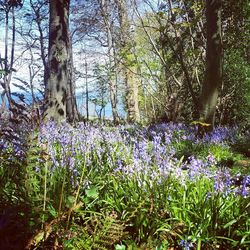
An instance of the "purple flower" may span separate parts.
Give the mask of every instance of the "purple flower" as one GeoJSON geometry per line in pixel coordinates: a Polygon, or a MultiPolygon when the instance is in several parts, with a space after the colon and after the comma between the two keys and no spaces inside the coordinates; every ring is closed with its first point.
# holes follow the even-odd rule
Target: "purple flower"
{"type": "Polygon", "coordinates": [[[186,240],[181,240],[179,244],[183,249],[188,250],[192,249],[194,247],[193,243],[186,240]]]}
{"type": "Polygon", "coordinates": [[[250,175],[246,176],[243,178],[241,191],[241,195],[246,198],[250,195],[250,175]]]}
{"type": "Polygon", "coordinates": [[[223,170],[225,171],[219,170],[216,174],[214,180],[214,185],[215,191],[219,193],[224,193],[222,194],[226,195],[231,192],[232,180],[231,176],[228,170],[223,170]]]}
{"type": "Polygon", "coordinates": [[[218,163],[217,162],[214,156],[210,154],[206,157],[207,163],[207,165],[210,166],[214,166],[218,163]]]}
{"type": "Polygon", "coordinates": [[[207,143],[224,144],[230,142],[234,142],[236,138],[236,136],[237,128],[234,127],[230,128],[226,127],[222,127],[218,126],[220,127],[216,127],[213,132],[209,133],[206,134],[203,139],[203,142],[207,143]]]}

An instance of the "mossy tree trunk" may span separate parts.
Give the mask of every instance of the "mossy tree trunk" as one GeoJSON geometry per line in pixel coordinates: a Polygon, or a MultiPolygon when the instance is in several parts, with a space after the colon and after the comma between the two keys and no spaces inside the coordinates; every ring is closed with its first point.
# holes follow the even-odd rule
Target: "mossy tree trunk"
{"type": "Polygon", "coordinates": [[[66,102],[69,76],[69,72],[67,68],[68,64],[69,54],[69,10],[70,0],[58,0],[56,1],[50,1],[49,7],[50,9],[49,32],[49,41],[48,64],[49,72],[47,91],[46,109],[44,115],[45,120],[53,120],[59,122],[66,120],[66,102]]]}
{"type": "Polygon", "coordinates": [[[126,4],[126,0],[116,0],[118,12],[120,27],[120,52],[122,59],[123,78],[124,78],[126,93],[126,98],[127,120],[130,123],[140,122],[138,95],[138,79],[136,75],[137,68],[133,52],[132,50],[134,45],[133,42],[133,38],[130,31],[130,26],[126,4]]]}
{"type": "Polygon", "coordinates": [[[209,125],[206,130],[213,130],[215,120],[215,116],[216,108],[219,92],[222,82],[222,60],[223,56],[222,43],[221,22],[222,0],[206,0],[206,31],[207,35],[206,52],[206,69],[204,79],[202,86],[200,98],[200,121],[209,125]]]}

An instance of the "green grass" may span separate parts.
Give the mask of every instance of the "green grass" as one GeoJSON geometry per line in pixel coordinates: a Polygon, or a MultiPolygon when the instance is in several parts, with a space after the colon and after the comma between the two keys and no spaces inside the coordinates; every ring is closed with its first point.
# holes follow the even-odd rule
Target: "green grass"
{"type": "MultiPolygon", "coordinates": [[[[32,249],[52,249],[53,245],[59,249],[146,249],[185,249],[189,244],[189,249],[249,249],[250,239],[250,199],[234,192],[242,190],[234,185],[226,186],[227,172],[235,176],[239,173],[243,175],[250,175],[249,166],[242,166],[242,161],[250,161],[245,156],[237,152],[228,144],[196,143],[186,140],[173,141],[171,145],[164,145],[164,141],[155,146],[155,140],[151,138],[145,140],[146,151],[140,152],[139,156],[148,152],[151,158],[149,162],[143,158],[137,161],[134,157],[135,144],[144,141],[131,127],[130,135],[135,141],[120,140],[117,136],[114,140],[103,139],[109,134],[114,135],[117,130],[109,128],[89,142],[70,139],[68,143],[60,142],[63,132],[59,133],[58,139],[39,141],[36,132],[31,137],[27,157],[22,161],[13,155],[13,150],[11,146],[1,157],[0,175],[1,179],[1,219],[8,219],[0,231],[2,241],[0,247],[6,246],[12,240],[13,249],[17,249],[15,244],[32,249]],[[191,170],[182,170],[182,166],[190,155],[201,160],[196,164],[203,164],[209,155],[213,155],[216,161],[215,165],[207,166],[207,173],[201,169],[192,174],[191,170]],[[164,148],[168,149],[173,146],[175,150],[175,158],[171,155],[164,164],[168,163],[172,166],[170,170],[164,170],[159,167],[159,160],[169,156],[165,153],[160,153],[164,148]],[[216,184],[220,185],[220,192],[216,188],[216,184]],[[118,169],[120,159],[122,167],[118,169]],[[74,164],[69,160],[74,157],[74,164]],[[228,165],[232,159],[232,165],[228,165]]],[[[78,139],[80,135],[74,130],[68,133],[74,138],[78,139]]]]}

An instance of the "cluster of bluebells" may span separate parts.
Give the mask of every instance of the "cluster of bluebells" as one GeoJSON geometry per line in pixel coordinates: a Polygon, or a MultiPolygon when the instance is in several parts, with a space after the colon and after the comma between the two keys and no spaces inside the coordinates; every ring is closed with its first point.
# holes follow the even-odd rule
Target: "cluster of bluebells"
{"type": "Polygon", "coordinates": [[[235,178],[232,179],[233,186],[234,184],[238,185],[238,189],[234,192],[237,192],[235,193],[242,196],[246,198],[249,197],[250,197],[250,175],[242,176],[241,174],[237,174],[235,178]]]}
{"type": "Polygon", "coordinates": [[[207,133],[202,140],[205,143],[211,143],[220,144],[231,143],[235,142],[235,141],[237,137],[237,127],[230,127],[230,128],[222,126],[217,126],[211,133],[207,133]]]}
{"type": "Polygon", "coordinates": [[[180,247],[182,247],[182,249],[189,250],[194,249],[194,244],[192,242],[185,240],[181,240],[179,244],[180,247]]]}
{"type": "Polygon", "coordinates": [[[231,191],[232,183],[232,178],[228,170],[223,170],[225,171],[219,170],[218,170],[215,176],[214,188],[216,192],[221,193],[225,194],[223,195],[228,195],[232,190],[231,191]]]}
{"type": "Polygon", "coordinates": [[[194,180],[197,178],[199,178],[201,176],[205,176],[209,178],[214,175],[213,174],[209,166],[213,166],[214,162],[212,156],[208,156],[206,160],[199,159],[195,158],[197,157],[192,156],[188,157],[188,161],[183,164],[183,168],[188,170],[188,175],[189,179],[194,180]]]}
{"type": "MultiPolygon", "coordinates": [[[[183,160],[176,158],[176,142],[183,140],[188,140],[196,144],[200,139],[195,136],[196,132],[196,128],[180,124],[168,123],[170,124],[161,124],[142,129],[131,126],[119,126],[115,128],[105,127],[91,126],[87,124],[79,123],[75,128],[65,123],[60,126],[56,126],[52,121],[41,126],[39,141],[40,146],[46,149],[52,163],[51,170],[66,167],[76,179],[80,176],[80,170],[83,165],[88,169],[95,168],[99,170],[106,165],[116,176],[123,178],[128,177],[135,177],[140,185],[143,185],[143,179],[146,175],[154,182],[160,182],[172,174],[181,185],[185,185],[185,180],[193,181],[201,177],[213,179],[215,192],[220,192],[226,194],[236,190],[232,177],[228,171],[214,167],[217,163],[213,155],[209,154],[206,158],[200,159],[194,156],[189,156],[188,159],[183,160]]],[[[235,129],[231,129],[219,127],[213,133],[209,134],[204,137],[204,143],[225,143],[225,141],[233,141],[235,137],[235,129]]],[[[237,194],[241,194],[246,198],[249,194],[249,177],[245,177],[237,188],[237,194]]]]}

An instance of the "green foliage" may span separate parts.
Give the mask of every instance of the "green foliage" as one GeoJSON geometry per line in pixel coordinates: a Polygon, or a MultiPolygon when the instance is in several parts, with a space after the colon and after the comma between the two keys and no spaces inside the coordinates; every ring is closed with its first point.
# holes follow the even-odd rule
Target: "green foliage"
{"type": "MultiPolygon", "coordinates": [[[[231,147],[235,153],[239,153],[245,156],[245,157],[249,157],[250,155],[250,136],[249,132],[244,133],[243,131],[241,134],[240,132],[237,138],[231,145],[231,147]]],[[[245,127],[246,131],[248,131],[248,127],[245,127]]]]}
{"type": "MultiPolygon", "coordinates": [[[[175,148],[175,155],[168,159],[173,168],[167,173],[158,165],[156,157],[153,153],[156,141],[154,137],[142,137],[142,127],[129,127],[124,133],[129,141],[117,140],[108,140],[105,136],[109,133],[113,135],[117,132],[116,128],[102,128],[105,132],[99,137],[95,138],[95,143],[85,141],[72,145],[74,130],[68,133],[72,136],[69,144],[65,144],[64,134],[59,130],[56,137],[48,143],[45,139],[38,139],[36,132],[31,135],[26,159],[22,164],[25,178],[18,180],[16,186],[12,186],[14,181],[8,177],[7,172],[5,155],[1,171],[8,180],[2,187],[6,197],[12,197],[8,204],[12,204],[25,199],[29,209],[21,209],[17,206],[20,218],[26,217],[26,226],[32,234],[29,238],[30,245],[37,248],[57,243],[65,249],[163,249],[180,246],[180,242],[190,243],[196,249],[213,249],[217,247],[231,249],[246,248],[249,243],[249,218],[250,205],[248,199],[231,191],[218,192],[216,185],[221,185],[212,179],[215,174],[228,167],[225,163],[229,160],[237,161],[240,155],[234,153],[228,143],[198,142],[188,138],[184,128],[171,131],[171,142],[162,140],[161,145],[168,150],[175,148]],[[144,170],[131,170],[136,162],[134,155],[135,145],[145,140],[147,151],[151,154],[150,162],[144,170]],[[207,168],[208,174],[192,175],[192,171],[180,167],[191,161],[190,156],[198,160],[194,164],[207,168]],[[202,164],[209,155],[213,155],[216,161],[208,166],[202,164]],[[14,198],[11,193],[15,193],[18,186],[26,192],[16,193],[14,198]],[[74,155],[75,165],[70,164],[68,159],[74,155]],[[120,158],[123,165],[119,170],[117,165],[120,158]],[[84,154],[76,146],[81,146],[85,148],[84,154]]],[[[160,130],[154,135],[160,140],[160,130]]]]}
{"type": "Polygon", "coordinates": [[[100,119],[102,115],[102,112],[109,100],[109,84],[111,80],[114,76],[114,72],[113,72],[109,69],[109,65],[103,65],[96,63],[94,66],[94,72],[96,79],[96,86],[95,95],[91,95],[90,99],[95,105],[95,106],[99,107],[99,110],[96,109],[97,114],[99,118],[100,119]]]}
{"type": "Polygon", "coordinates": [[[75,216],[75,218],[80,215],[83,220],[80,225],[72,225],[72,228],[74,228],[75,236],[69,240],[65,240],[64,245],[65,249],[74,249],[99,250],[97,249],[103,250],[107,250],[113,248],[114,244],[121,241],[126,234],[125,229],[123,222],[117,219],[115,214],[106,215],[98,213],[92,214],[86,217],[86,212],[82,211],[83,212],[79,211],[75,216]]]}
{"type": "Polygon", "coordinates": [[[249,112],[250,108],[250,72],[249,63],[239,51],[233,51],[235,50],[225,53],[224,76],[224,84],[222,89],[219,110],[220,108],[221,123],[226,124],[233,123],[240,125],[249,124],[250,120],[250,116],[249,112]]]}
{"type": "MultiPolygon", "coordinates": [[[[189,122],[197,118],[197,110],[195,110],[195,104],[190,95],[190,88],[187,83],[187,74],[190,80],[190,83],[197,100],[198,100],[201,85],[204,79],[205,65],[205,56],[206,40],[203,33],[205,29],[204,25],[205,1],[175,1],[171,8],[166,2],[160,4],[159,9],[141,16],[141,20],[138,23],[135,35],[136,42],[136,53],[143,77],[143,87],[140,93],[140,109],[144,122],[148,123],[164,121],[182,121],[189,122]],[[175,103],[170,101],[172,95],[176,95],[175,103]]],[[[220,95],[217,107],[216,118],[216,124],[246,124],[250,122],[249,118],[250,100],[249,41],[250,33],[249,19],[250,11],[249,4],[245,0],[235,1],[223,1],[222,15],[223,29],[223,50],[224,55],[223,68],[223,85],[220,91],[220,95]]]]}
{"type": "Polygon", "coordinates": [[[0,80],[5,74],[6,76],[6,71],[2,69],[0,69],[0,80]]]}

